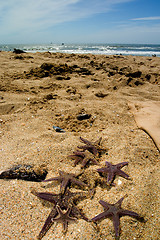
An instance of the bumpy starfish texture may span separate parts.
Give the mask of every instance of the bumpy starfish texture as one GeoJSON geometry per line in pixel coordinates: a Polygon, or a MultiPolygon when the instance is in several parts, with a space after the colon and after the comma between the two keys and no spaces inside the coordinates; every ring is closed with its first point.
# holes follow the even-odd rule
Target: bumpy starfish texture
{"type": "Polygon", "coordinates": [[[95,156],[91,153],[88,151],[83,152],[81,151],[74,151],[74,153],[73,151],[74,155],[69,155],[69,157],[76,159],[74,163],[74,167],[75,166],[80,162],[82,161],[81,166],[84,167],[90,162],[91,162],[96,165],[99,165],[98,161],[97,161],[95,156]]]}
{"type": "MultiPolygon", "coordinates": [[[[74,218],[81,218],[85,220],[85,221],[89,221],[89,220],[75,205],[78,199],[79,200],[87,197],[91,197],[93,196],[93,192],[71,192],[68,190],[66,190],[65,194],[60,194],[62,193],[57,194],[44,192],[37,192],[33,190],[32,189],[32,194],[33,194],[39,198],[47,201],[54,204],[53,208],[51,211],[51,212],[46,220],[44,225],[38,236],[38,238],[39,240],[43,238],[43,237],[50,228],[54,222],[53,219],[57,216],[59,212],[58,211],[57,206],[59,206],[61,210],[66,210],[70,208],[69,215],[74,218]]],[[[66,226],[65,224],[65,228],[66,230],[66,226]]]]}
{"type": "Polygon", "coordinates": [[[106,162],[107,167],[103,167],[99,169],[97,169],[98,172],[104,174],[108,173],[107,174],[107,184],[110,185],[111,185],[113,181],[115,176],[118,175],[127,179],[129,179],[129,175],[122,171],[121,168],[125,166],[126,165],[128,165],[128,162],[124,162],[114,165],[113,165],[109,162],[106,161],[105,164],[106,162]]]}
{"type": "Polygon", "coordinates": [[[115,231],[115,236],[117,240],[119,238],[120,224],[120,217],[123,216],[127,215],[138,219],[139,220],[143,221],[144,220],[142,216],[141,218],[138,213],[132,211],[126,210],[121,208],[122,200],[123,202],[124,198],[123,196],[119,201],[114,204],[109,204],[109,203],[102,200],[99,201],[99,202],[104,208],[104,212],[103,212],[91,219],[91,221],[95,222],[102,219],[110,217],[112,217],[114,227],[115,231]]]}
{"type": "Polygon", "coordinates": [[[82,138],[81,136],[80,139],[83,143],[84,143],[86,144],[82,146],[78,146],[78,148],[82,149],[83,151],[87,150],[93,154],[93,155],[98,156],[99,156],[101,152],[105,151],[105,149],[100,145],[101,143],[102,137],[100,137],[97,141],[93,142],[87,140],[82,138]]]}
{"type": "Polygon", "coordinates": [[[81,186],[87,186],[86,184],[76,178],[77,176],[73,174],[64,172],[64,171],[59,170],[59,176],[57,177],[52,178],[42,181],[44,182],[53,181],[57,180],[55,181],[60,181],[61,183],[60,190],[62,194],[64,194],[66,190],[68,185],[70,185],[70,183],[74,183],[81,186]]]}
{"type": "Polygon", "coordinates": [[[63,211],[62,210],[59,205],[56,205],[56,209],[58,213],[58,216],[54,217],[56,218],[51,218],[52,223],[53,222],[57,221],[55,222],[61,222],[63,225],[63,229],[65,233],[67,231],[68,223],[69,222],[73,222],[77,220],[77,219],[70,216],[71,208],[72,208],[71,206],[69,207],[68,208],[65,212],[63,211]]]}

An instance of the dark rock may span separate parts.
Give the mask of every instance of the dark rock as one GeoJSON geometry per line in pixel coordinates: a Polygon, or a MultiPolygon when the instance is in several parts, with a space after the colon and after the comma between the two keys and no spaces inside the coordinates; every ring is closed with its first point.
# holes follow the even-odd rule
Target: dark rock
{"type": "Polygon", "coordinates": [[[30,165],[25,164],[23,165],[19,164],[15,166],[14,166],[8,170],[0,173],[0,179],[20,179],[28,181],[32,181],[39,182],[45,179],[48,172],[47,171],[47,170],[40,167],[34,167],[30,165]]]}
{"type": "Polygon", "coordinates": [[[91,117],[91,114],[81,114],[77,116],[78,121],[79,120],[83,120],[88,119],[91,117]]]}
{"type": "Polygon", "coordinates": [[[18,54],[25,53],[25,51],[22,51],[24,50],[14,48],[14,49],[13,53],[18,54]]]}
{"type": "Polygon", "coordinates": [[[131,72],[126,75],[128,77],[134,78],[138,78],[141,77],[142,72],[141,71],[137,71],[135,72],[131,72]]]}

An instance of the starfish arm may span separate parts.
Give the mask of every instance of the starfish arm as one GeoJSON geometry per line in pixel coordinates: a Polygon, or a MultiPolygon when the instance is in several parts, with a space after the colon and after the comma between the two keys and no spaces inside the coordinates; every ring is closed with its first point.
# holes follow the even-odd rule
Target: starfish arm
{"type": "Polygon", "coordinates": [[[91,145],[91,142],[81,137],[80,136],[80,140],[87,145],[91,145]]]}
{"type": "Polygon", "coordinates": [[[141,218],[138,213],[134,212],[135,211],[123,210],[123,208],[120,212],[120,215],[123,216],[127,215],[131,217],[137,218],[141,218]]]}
{"type": "Polygon", "coordinates": [[[111,184],[115,175],[112,171],[108,173],[107,180],[107,184],[111,184]]]}
{"type": "Polygon", "coordinates": [[[44,180],[43,181],[43,182],[54,181],[54,180],[58,181],[62,179],[61,178],[60,176],[52,178],[44,180]]]}
{"type": "Polygon", "coordinates": [[[72,152],[76,155],[71,155],[69,156],[75,159],[74,166],[76,166],[79,161],[80,163],[81,159],[82,161],[85,156],[85,154],[84,153],[79,151],[74,151],[76,152],[72,152]]]}
{"type": "Polygon", "coordinates": [[[53,220],[52,219],[56,216],[57,212],[56,209],[52,209],[52,210],[45,222],[44,227],[43,225],[42,229],[39,234],[37,238],[39,239],[37,240],[41,240],[46,233],[53,224],[53,220]]]}
{"type": "Polygon", "coordinates": [[[50,193],[44,192],[40,192],[32,191],[32,195],[33,194],[38,197],[44,200],[51,202],[51,203],[55,203],[55,205],[58,200],[58,195],[50,193]]]}
{"type": "Polygon", "coordinates": [[[68,221],[67,220],[65,221],[64,219],[63,224],[63,232],[65,233],[67,231],[68,225],[68,221]]]}
{"type": "Polygon", "coordinates": [[[61,193],[64,193],[66,190],[68,183],[69,185],[70,179],[68,178],[63,178],[60,188],[61,193]]]}
{"type": "Polygon", "coordinates": [[[96,141],[95,142],[96,145],[100,145],[101,141],[102,141],[102,137],[101,137],[96,141]]]}
{"type": "Polygon", "coordinates": [[[73,159],[75,159],[75,162],[74,164],[75,166],[79,161],[81,161],[82,157],[81,157],[77,155],[70,155],[67,157],[69,157],[73,159]],[[76,164],[75,164],[75,163],[76,163],[76,164]]]}
{"type": "Polygon", "coordinates": [[[97,168],[97,172],[104,173],[108,173],[108,168],[107,167],[103,167],[98,169],[97,168]]]}
{"type": "Polygon", "coordinates": [[[115,214],[112,215],[113,220],[113,224],[115,232],[116,237],[119,237],[120,224],[120,220],[119,215],[115,213],[115,214]]]}
{"type": "Polygon", "coordinates": [[[75,179],[77,178],[72,178],[71,181],[78,185],[83,186],[88,186],[83,182],[82,181],[75,179]]]}
{"type": "Polygon", "coordinates": [[[89,159],[96,165],[99,165],[99,162],[94,158],[93,159],[89,159]]]}
{"type": "Polygon", "coordinates": [[[84,158],[85,156],[84,152],[78,151],[73,152],[75,155],[80,157],[84,158]]]}
{"type": "Polygon", "coordinates": [[[101,200],[99,202],[105,209],[109,209],[110,204],[108,202],[101,200]]]}
{"type": "Polygon", "coordinates": [[[68,223],[68,222],[72,222],[76,221],[76,219],[70,216],[69,215],[71,211],[72,207],[73,206],[68,207],[68,208],[64,214],[59,205],[56,206],[57,210],[58,214],[59,214],[56,218],[52,218],[52,222],[53,221],[61,222],[63,225],[63,229],[65,233],[67,231],[68,223]]]}
{"type": "Polygon", "coordinates": [[[89,161],[91,159],[85,158],[84,158],[82,162],[82,167],[85,167],[89,161]]]}
{"type": "Polygon", "coordinates": [[[103,219],[110,216],[112,214],[109,212],[105,211],[97,215],[93,218],[90,220],[94,222],[99,220],[102,219],[103,219]]]}
{"type": "Polygon", "coordinates": [[[78,208],[74,205],[72,205],[72,207],[71,214],[76,217],[81,216],[85,221],[89,221],[89,220],[78,208]]]}
{"type": "Polygon", "coordinates": [[[76,166],[82,159],[83,158],[77,156],[75,157],[76,159],[74,163],[74,166],[76,166]]]}
{"type": "Polygon", "coordinates": [[[104,163],[108,166],[106,167],[109,168],[113,165],[109,162],[107,161],[104,163]]]}
{"type": "Polygon", "coordinates": [[[117,169],[116,174],[127,179],[129,179],[129,175],[127,174],[123,171],[119,169],[117,169]]]}
{"type": "Polygon", "coordinates": [[[92,146],[94,147],[90,147],[90,152],[92,152],[94,156],[97,156],[98,155],[98,151],[96,147],[92,146]]]}
{"type": "Polygon", "coordinates": [[[115,204],[116,207],[119,208],[121,207],[122,202],[127,195],[125,195],[125,196],[118,200],[115,204]]]}
{"type": "Polygon", "coordinates": [[[84,151],[88,149],[88,146],[84,145],[86,146],[77,146],[78,148],[83,150],[84,151]]]}
{"type": "Polygon", "coordinates": [[[128,165],[128,162],[124,162],[120,163],[116,165],[118,167],[116,168],[121,168],[125,166],[126,165],[128,165]]]}
{"type": "Polygon", "coordinates": [[[97,141],[94,143],[91,142],[87,140],[80,137],[80,140],[86,144],[85,146],[81,146],[77,148],[79,148],[85,150],[83,151],[87,150],[94,154],[95,155],[99,154],[98,153],[98,151],[95,145],[99,143],[99,139],[97,143],[97,141]]]}

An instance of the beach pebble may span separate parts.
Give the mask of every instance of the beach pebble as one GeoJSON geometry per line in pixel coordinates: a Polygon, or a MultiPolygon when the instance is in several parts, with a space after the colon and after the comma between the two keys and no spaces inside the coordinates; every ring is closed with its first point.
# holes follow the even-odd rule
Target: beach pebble
{"type": "Polygon", "coordinates": [[[53,126],[53,129],[57,132],[64,132],[66,131],[61,128],[56,126],[53,126]]]}
{"type": "Polygon", "coordinates": [[[91,114],[81,114],[77,116],[78,121],[79,120],[83,120],[88,119],[91,117],[91,114]]]}

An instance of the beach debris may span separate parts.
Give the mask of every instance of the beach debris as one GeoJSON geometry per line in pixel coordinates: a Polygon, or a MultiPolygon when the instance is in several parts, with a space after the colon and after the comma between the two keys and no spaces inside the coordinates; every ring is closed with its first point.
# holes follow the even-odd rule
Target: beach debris
{"type": "Polygon", "coordinates": [[[13,53],[18,54],[25,53],[25,51],[22,51],[24,50],[14,48],[14,49],[13,53]]]}
{"type": "Polygon", "coordinates": [[[90,118],[91,116],[91,114],[79,114],[77,117],[78,120],[85,120],[90,118]]]}
{"type": "Polygon", "coordinates": [[[100,91],[96,93],[95,92],[95,96],[101,98],[103,98],[109,95],[108,93],[104,93],[100,91]]]}
{"type": "Polygon", "coordinates": [[[65,130],[59,127],[55,126],[53,126],[53,129],[57,132],[65,132],[65,130]]]}
{"type": "Polygon", "coordinates": [[[39,182],[45,179],[47,174],[48,173],[46,169],[45,170],[42,166],[37,167],[25,164],[19,164],[15,166],[14,166],[7,170],[0,173],[0,179],[19,179],[29,181],[39,182]]]}

